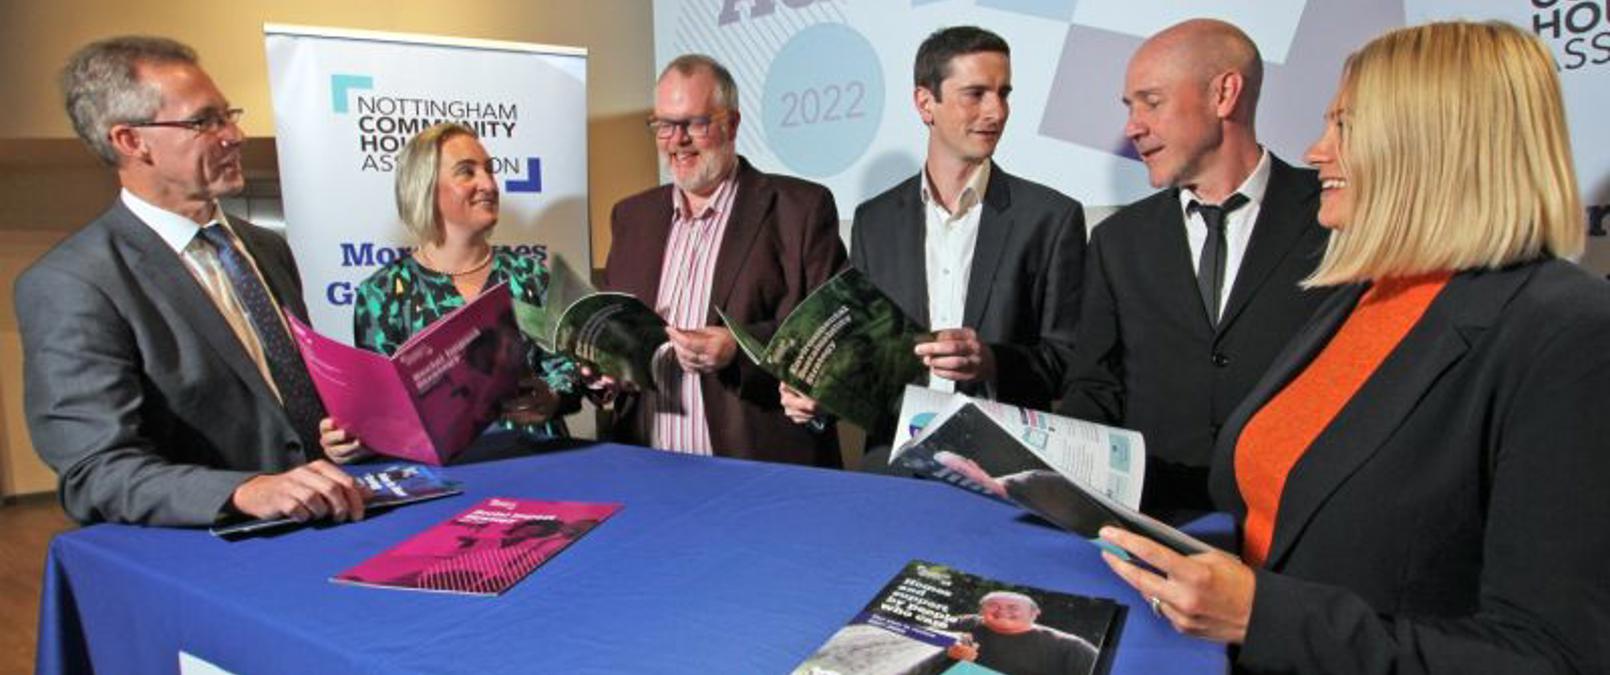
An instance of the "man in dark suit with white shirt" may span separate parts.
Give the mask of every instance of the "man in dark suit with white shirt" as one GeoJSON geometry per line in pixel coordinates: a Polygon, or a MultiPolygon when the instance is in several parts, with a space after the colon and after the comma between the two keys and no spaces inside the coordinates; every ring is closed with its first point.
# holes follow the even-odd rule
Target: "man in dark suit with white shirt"
{"type": "MultiPolygon", "coordinates": [[[[914,65],[914,105],[929,135],[922,171],[856,208],[850,261],[912,317],[937,332],[938,339],[915,348],[929,369],[928,386],[1040,409],[1048,408],[1060,390],[1078,311],[1086,232],[1081,205],[1076,201],[1048,187],[1010,175],[992,160],[1008,119],[1011,84],[1009,46],[998,34],[966,25],[933,32],[919,48],[914,65]]],[[[876,469],[887,463],[886,444],[892,436],[891,425],[869,430],[867,468],[876,469]]],[[[814,412],[814,403],[784,391],[791,417],[802,419],[814,412]]]]}
{"type": "Polygon", "coordinates": [[[1316,220],[1319,186],[1314,172],[1291,167],[1264,149],[1255,138],[1255,114],[1263,66],[1256,45],[1238,28],[1217,20],[1192,20],[1170,27],[1147,40],[1130,60],[1122,99],[1130,112],[1125,132],[1147,167],[1152,185],[1164,189],[1121,210],[1093,229],[1075,352],[1059,413],[1124,426],[1144,433],[1149,459],[1142,509],[1159,514],[1212,508],[1205,484],[1218,429],[1298,328],[1304,324],[1329,291],[1299,289],[1298,282],[1310,274],[1323,251],[1327,236],[1316,220]]]}
{"type": "Polygon", "coordinates": [[[109,521],[165,525],[204,525],[232,517],[362,518],[362,493],[350,477],[322,458],[318,432],[324,412],[280,314],[281,309],[305,317],[299,279],[288,248],[281,236],[222,213],[216,200],[243,189],[240,116],[201,68],[191,48],[164,38],[123,37],[95,42],[73,55],[61,76],[68,112],[80,137],[118,174],[122,194],[104,214],[44,255],[17,279],[15,298],[24,354],[26,415],[35,450],[59,474],[59,497],[68,515],[81,522],[109,521]]]}

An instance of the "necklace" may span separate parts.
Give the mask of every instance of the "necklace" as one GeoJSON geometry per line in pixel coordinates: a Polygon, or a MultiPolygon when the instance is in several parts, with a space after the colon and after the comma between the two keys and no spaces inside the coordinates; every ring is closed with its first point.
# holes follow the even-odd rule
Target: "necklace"
{"type": "Polygon", "coordinates": [[[442,270],[433,262],[427,252],[422,247],[419,251],[420,260],[426,268],[443,275],[453,278],[469,275],[484,269],[492,260],[493,256],[490,247],[482,259],[470,266],[459,271],[453,272],[442,270]]]}

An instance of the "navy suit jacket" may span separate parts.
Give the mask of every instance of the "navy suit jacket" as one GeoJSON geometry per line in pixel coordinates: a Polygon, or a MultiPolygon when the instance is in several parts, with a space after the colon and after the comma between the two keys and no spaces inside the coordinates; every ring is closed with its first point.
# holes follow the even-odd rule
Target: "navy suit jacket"
{"type": "MultiPolygon", "coordinates": [[[[35,450],[59,475],[59,497],[66,512],[80,522],[109,521],[172,525],[210,525],[229,501],[235,486],[257,473],[284,471],[307,460],[307,453],[279,401],[216,306],[178,255],[119,201],[103,215],[50,250],[19,277],[14,293],[24,355],[26,414],[35,450]]],[[[285,310],[305,319],[300,282],[288,247],[281,236],[233,217],[230,224],[256,262],[272,294],[285,310]]]]}
{"type": "MultiPolygon", "coordinates": [[[[1603,411],[1610,394],[1610,285],[1567,262],[1555,260],[1455,275],[1419,321],[1300,457],[1285,479],[1266,567],[1258,571],[1251,621],[1237,665],[1253,671],[1365,673],[1475,673],[1610,672],[1610,494],[1610,416],[1603,411]]],[[[1294,339],[1228,421],[1216,450],[1211,482],[1217,503],[1241,521],[1246,516],[1233,465],[1237,441],[1248,420],[1314,359],[1350,314],[1364,287],[1353,287],[1334,294],[1294,339]]]]}

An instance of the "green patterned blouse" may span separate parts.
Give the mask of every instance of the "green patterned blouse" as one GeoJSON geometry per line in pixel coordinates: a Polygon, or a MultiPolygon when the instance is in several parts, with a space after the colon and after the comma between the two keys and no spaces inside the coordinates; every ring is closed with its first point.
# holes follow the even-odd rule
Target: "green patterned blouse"
{"type": "MultiPolygon", "coordinates": [[[[424,267],[411,256],[405,256],[385,265],[360,284],[355,296],[354,329],[355,343],[362,348],[389,356],[411,336],[466,303],[448,276],[424,267]]],[[[515,425],[502,419],[495,424],[500,428],[522,431],[539,440],[569,437],[561,416],[578,410],[583,389],[577,364],[567,357],[547,354],[527,339],[527,364],[561,399],[560,409],[550,421],[533,425],[515,425]]],[[[496,248],[485,288],[508,281],[510,293],[519,300],[536,305],[543,305],[550,279],[543,249],[529,256],[518,255],[505,248],[496,248]]]]}

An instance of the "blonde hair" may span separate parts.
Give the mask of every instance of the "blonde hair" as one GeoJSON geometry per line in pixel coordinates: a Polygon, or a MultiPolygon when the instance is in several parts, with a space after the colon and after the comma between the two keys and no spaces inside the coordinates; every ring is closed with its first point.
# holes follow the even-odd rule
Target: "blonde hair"
{"type": "Polygon", "coordinates": [[[1332,234],[1323,259],[1304,287],[1324,286],[1423,273],[1499,267],[1539,257],[1575,258],[1584,247],[1584,224],[1555,64],[1546,47],[1533,36],[1506,23],[1447,22],[1404,28],[1379,36],[1347,59],[1341,88],[1345,103],[1339,160],[1353,198],[1352,221],[1332,234]]]}
{"type": "Polygon", "coordinates": [[[478,138],[474,130],[463,124],[452,122],[442,122],[431,126],[412,137],[398,154],[394,189],[398,213],[402,222],[419,244],[432,243],[441,244],[444,235],[437,216],[436,187],[438,179],[441,147],[448,139],[460,135],[478,138]]]}

